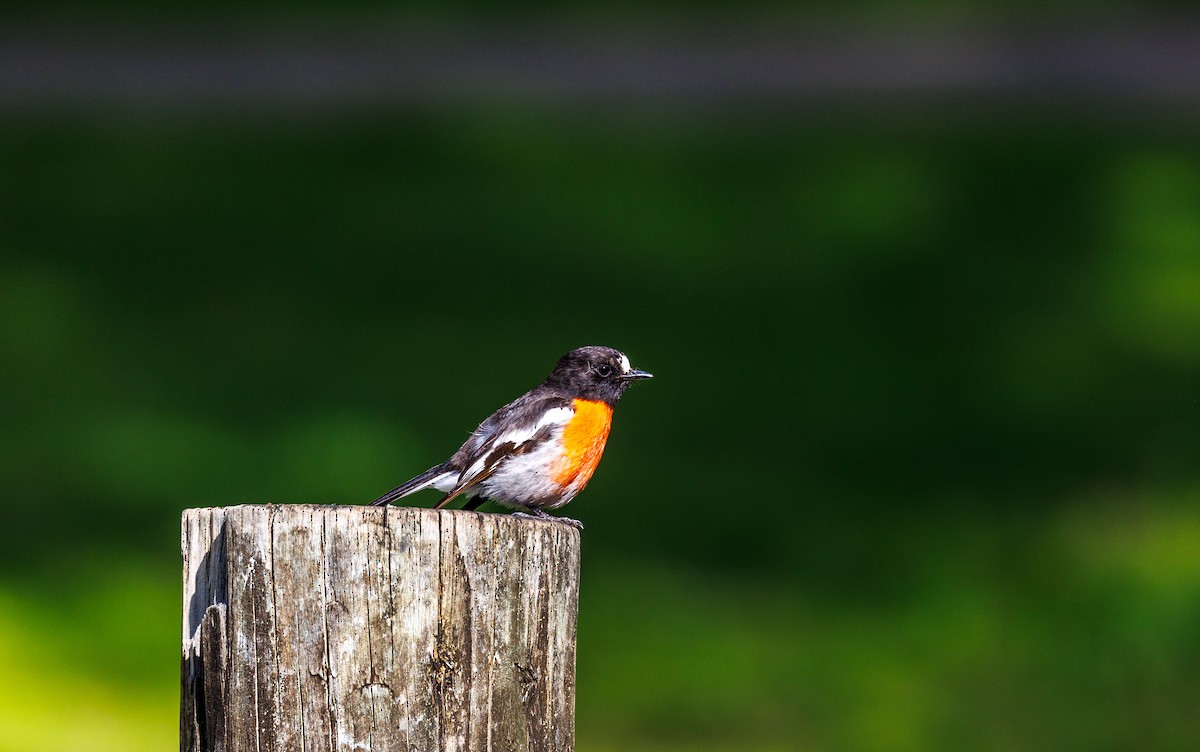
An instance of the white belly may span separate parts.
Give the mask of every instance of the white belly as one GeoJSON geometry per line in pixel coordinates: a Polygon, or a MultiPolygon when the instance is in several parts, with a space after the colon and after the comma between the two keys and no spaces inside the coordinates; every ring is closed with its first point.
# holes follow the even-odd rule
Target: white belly
{"type": "Polygon", "coordinates": [[[571,486],[564,488],[552,477],[561,453],[555,441],[548,441],[530,453],[510,457],[489,477],[472,489],[477,494],[505,505],[545,508],[555,508],[568,502],[579,490],[571,486]]]}

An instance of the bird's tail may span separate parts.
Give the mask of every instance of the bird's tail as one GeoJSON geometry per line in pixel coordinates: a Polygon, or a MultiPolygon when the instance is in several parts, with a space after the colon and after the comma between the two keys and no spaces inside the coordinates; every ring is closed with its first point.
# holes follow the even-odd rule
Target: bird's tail
{"type": "Polygon", "coordinates": [[[372,506],[384,506],[398,499],[429,487],[441,476],[450,470],[449,463],[443,463],[433,467],[392,490],[372,502],[372,506]]]}

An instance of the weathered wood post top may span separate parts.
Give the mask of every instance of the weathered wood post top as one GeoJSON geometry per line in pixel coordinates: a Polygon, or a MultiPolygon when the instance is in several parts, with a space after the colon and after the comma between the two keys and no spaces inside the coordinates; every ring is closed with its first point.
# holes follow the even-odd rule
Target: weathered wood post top
{"type": "Polygon", "coordinates": [[[213,750],[378,750],[383,751],[574,750],[575,646],[579,568],[579,532],[563,524],[472,512],[359,506],[255,505],[185,510],[182,522],[183,590],[181,749],[190,752],[213,750]]]}

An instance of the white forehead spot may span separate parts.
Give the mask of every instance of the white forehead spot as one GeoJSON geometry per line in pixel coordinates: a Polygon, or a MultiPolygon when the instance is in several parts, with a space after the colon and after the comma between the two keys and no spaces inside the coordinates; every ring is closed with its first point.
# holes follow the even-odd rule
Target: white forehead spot
{"type": "Polygon", "coordinates": [[[629,359],[623,353],[621,356],[621,363],[622,373],[628,373],[631,369],[631,365],[629,359]]]}

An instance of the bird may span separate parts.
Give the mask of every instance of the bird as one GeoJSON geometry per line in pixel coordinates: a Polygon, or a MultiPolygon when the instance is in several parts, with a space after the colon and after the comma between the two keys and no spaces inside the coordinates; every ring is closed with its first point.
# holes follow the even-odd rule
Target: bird
{"type": "Polygon", "coordinates": [[[547,378],[528,392],[490,414],[448,460],[429,469],[376,499],[371,505],[382,506],[431,487],[445,493],[433,508],[441,509],[460,496],[468,499],[462,509],[474,510],[488,500],[516,510],[513,516],[560,522],[581,529],[579,520],[548,514],[546,510],[562,508],[584,489],[598,466],[609,435],[614,408],[632,382],[652,378],[652,374],[632,367],[626,354],[610,347],[586,346],[569,351],[559,359],[547,378]]]}

